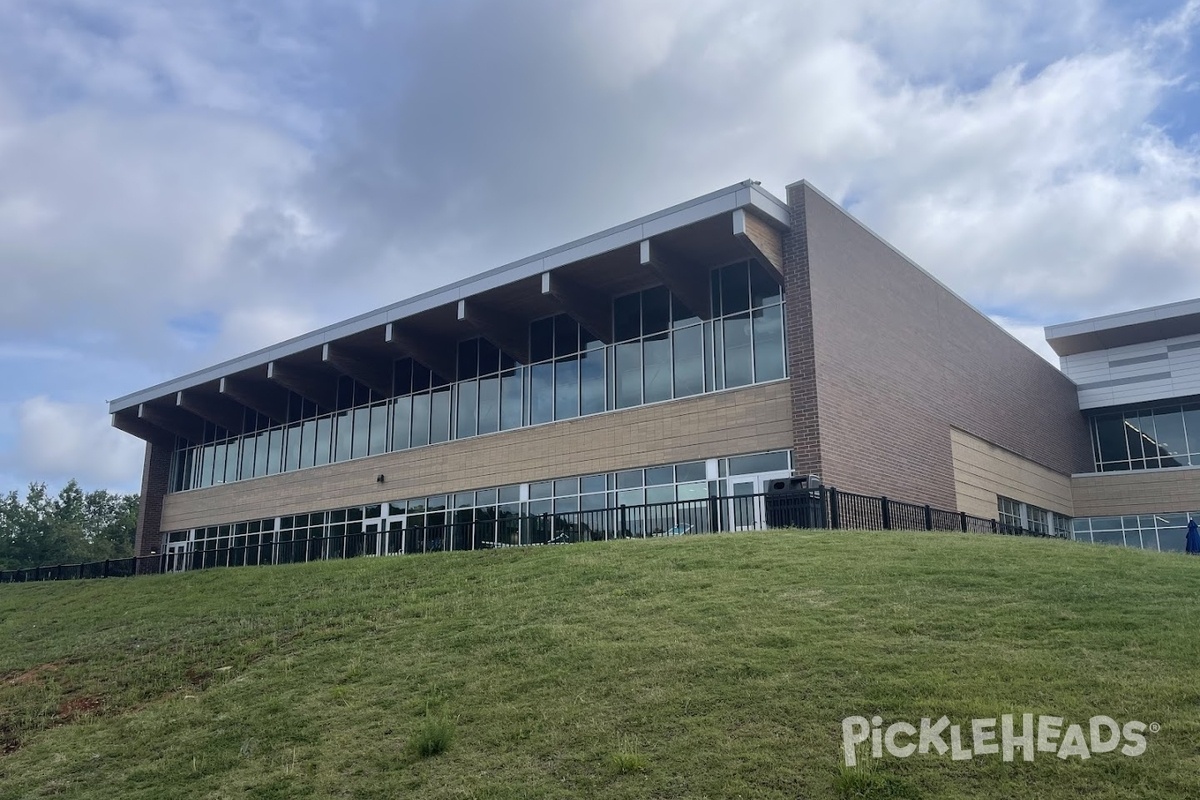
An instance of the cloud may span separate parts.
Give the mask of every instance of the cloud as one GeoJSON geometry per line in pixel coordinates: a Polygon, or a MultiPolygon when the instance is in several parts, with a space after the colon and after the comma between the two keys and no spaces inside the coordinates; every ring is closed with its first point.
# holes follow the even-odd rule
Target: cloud
{"type": "Polygon", "coordinates": [[[58,484],[75,477],[84,485],[108,486],[127,491],[137,491],[136,477],[140,472],[145,446],[139,441],[111,427],[106,412],[92,404],[71,404],[56,402],[44,396],[35,396],[21,403],[17,409],[16,463],[8,465],[10,470],[17,469],[29,479],[58,484]]]}
{"type": "MultiPolygon", "coordinates": [[[[1041,325],[1200,294],[1200,140],[1185,126],[1196,68],[1191,46],[1200,7],[1194,0],[1165,15],[1087,0],[1058,3],[921,0],[915,3],[694,0],[521,0],[416,4],[290,0],[262,9],[237,3],[70,0],[14,0],[0,15],[0,354],[68,350],[86,361],[114,358],[94,380],[107,393],[124,393],[145,386],[146,375],[169,377],[495,266],[748,177],[779,193],[792,180],[807,177],[928,270],[1046,356],[1041,325]]],[[[4,402],[64,404],[81,401],[79,382],[63,370],[28,374],[30,388],[4,402]]],[[[25,437],[20,454],[32,466],[32,440],[25,437]]]]}

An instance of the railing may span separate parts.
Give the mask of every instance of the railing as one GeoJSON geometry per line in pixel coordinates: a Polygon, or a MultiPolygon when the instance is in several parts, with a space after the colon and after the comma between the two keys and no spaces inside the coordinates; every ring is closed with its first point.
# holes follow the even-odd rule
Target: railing
{"type": "Polygon", "coordinates": [[[264,532],[257,543],[220,547],[217,540],[195,540],[184,549],[141,557],[0,571],[0,583],[120,577],[223,567],[283,564],[359,557],[489,549],[582,542],[780,528],[950,531],[1047,536],[978,517],[890,499],[824,489],[719,497],[583,511],[467,521],[392,530],[360,531],[339,535],[292,539],[289,531],[264,532]]]}

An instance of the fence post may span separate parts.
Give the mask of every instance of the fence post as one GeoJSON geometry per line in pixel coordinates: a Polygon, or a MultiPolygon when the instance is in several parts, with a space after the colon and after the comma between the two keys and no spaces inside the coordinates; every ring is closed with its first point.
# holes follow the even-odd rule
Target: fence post
{"type": "Polygon", "coordinates": [[[991,530],[992,533],[998,533],[998,524],[996,519],[990,520],[991,530]]]}
{"type": "Polygon", "coordinates": [[[932,507],[928,504],[924,506],[924,512],[925,530],[930,531],[934,530],[933,529],[932,507]]]}
{"type": "Polygon", "coordinates": [[[880,498],[881,505],[883,530],[888,530],[892,529],[890,508],[888,497],[884,496],[880,498]]]}
{"type": "Polygon", "coordinates": [[[627,508],[625,504],[621,504],[619,507],[618,517],[619,515],[619,525],[618,538],[625,538],[628,532],[627,519],[627,508]]]}
{"type": "Polygon", "coordinates": [[[965,533],[968,529],[967,516],[964,510],[963,512],[960,512],[960,521],[961,531],[965,533]]]}
{"type": "Polygon", "coordinates": [[[830,487],[828,492],[830,515],[830,527],[835,530],[840,529],[839,491],[834,487],[830,487]]]}

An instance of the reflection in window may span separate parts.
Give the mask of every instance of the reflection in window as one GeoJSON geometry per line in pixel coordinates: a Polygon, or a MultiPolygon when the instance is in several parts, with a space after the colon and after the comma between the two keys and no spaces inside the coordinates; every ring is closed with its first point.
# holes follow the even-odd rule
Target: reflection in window
{"type": "Polygon", "coordinates": [[[637,341],[623,344],[618,344],[615,349],[615,368],[616,408],[626,408],[641,404],[641,344],[637,341]]]}
{"type": "Polygon", "coordinates": [[[1200,407],[1194,404],[1174,405],[1160,405],[1099,414],[1090,419],[1093,449],[1097,471],[1120,471],[1200,465],[1200,407]]]}
{"type": "Polygon", "coordinates": [[[671,353],[671,344],[669,335],[663,332],[647,336],[644,340],[642,366],[644,378],[643,402],[650,403],[671,399],[672,394],[671,353]]]}
{"type": "Polygon", "coordinates": [[[565,358],[555,362],[554,419],[567,419],[577,417],[579,413],[579,361],[575,358],[565,358]]]}
{"type": "MultiPolygon", "coordinates": [[[[392,394],[388,397],[344,375],[337,379],[332,409],[289,393],[285,413],[275,419],[246,409],[241,430],[227,430],[206,422],[201,442],[177,441],[170,486],[174,492],[517,428],[783,378],[786,374],[783,298],[779,284],[754,261],[743,261],[711,271],[713,319],[702,320],[662,285],[614,298],[612,305],[615,344],[606,345],[564,313],[529,323],[531,364],[521,364],[482,337],[456,343],[452,382],[408,357],[392,363],[392,394]]],[[[1195,423],[1187,423],[1177,407],[1173,416],[1161,417],[1159,412],[1097,421],[1096,447],[1101,470],[1188,463],[1190,442],[1200,440],[1189,428],[1200,429],[1200,408],[1194,408],[1195,423]],[[1113,460],[1106,456],[1119,445],[1123,452],[1113,460]],[[1135,457],[1128,456],[1131,441],[1140,449],[1135,457]],[[1145,442],[1158,436],[1158,449],[1145,442]]]]}
{"type": "Polygon", "coordinates": [[[530,385],[530,424],[536,424],[553,421],[554,383],[554,363],[535,364],[530,371],[531,380],[530,385]]]}

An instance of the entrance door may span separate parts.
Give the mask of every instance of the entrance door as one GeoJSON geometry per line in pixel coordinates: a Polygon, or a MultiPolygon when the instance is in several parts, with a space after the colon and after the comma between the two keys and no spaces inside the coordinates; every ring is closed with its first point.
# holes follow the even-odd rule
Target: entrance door
{"type": "Polygon", "coordinates": [[[183,571],[187,569],[187,556],[188,542],[183,541],[168,543],[166,547],[166,570],[170,572],[183,571]]]}
{"type": "Polygon", "coordinates": [[[791,477],[791,472],[787,470],[743,476],[732,476],[727,479],[727,512],[731,530],[737,531],[766,529],[766,510],[763,496],[770,481],[781,478],[791,477]]]}
{"type": "Polygon", "coordinates": [[[404,552],[403,534],[406,519],[405,515],[393,515],[367,521],[364,526],[365,541],[364,546],[364,555],[378,555],[399,554],[404,552]]]}

